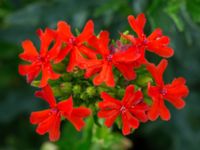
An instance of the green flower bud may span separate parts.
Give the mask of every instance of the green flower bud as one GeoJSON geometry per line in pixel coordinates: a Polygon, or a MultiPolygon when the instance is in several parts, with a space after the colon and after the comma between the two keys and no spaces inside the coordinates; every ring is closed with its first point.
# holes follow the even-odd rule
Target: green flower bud
{"type": "Polygon", "coordinates": [[[96,91],[95,87],[90,86],[90,87],[87,88],[86,91],[90,98],[91,97],[92,97],[96,95],[96,91]]]}
{"type": "Polygon", "coordinates": [[[77,85],[73,86],[73,87],[72,91],[73,89],[73,94],[76,95],[82,94],[81,93],[82,90],[80,85],[77,85]]]}
{"type": "Polygon", "coordinates": [[[35,87],[39,87],[40,83],[40,81],[35,80],[31,82],[31,86],[35,87]]]}
{"type": "Polygon", "coordinates": [[[143,75],[139,75],[136,81],[136,83],[140,86],[144,87],[147,86],[148,82],[152,82],[153,81],[152,77],[151,77],[147,74],[141,74],[143,75]]]}
{"type": "Polygon", "coordinates": [[[88,93],[84,92],[82,94],[81,92],[80,98],[83,100],[88,100],[89,98],[89,97],[88,93]]]}
{"type": "Polygon", "coordinates": [[[71,94],[72,90],[72,84],[69,82],[63,82],[65,83],[61,83],[60,86],[61,92],[67,94],[71,94]]]}

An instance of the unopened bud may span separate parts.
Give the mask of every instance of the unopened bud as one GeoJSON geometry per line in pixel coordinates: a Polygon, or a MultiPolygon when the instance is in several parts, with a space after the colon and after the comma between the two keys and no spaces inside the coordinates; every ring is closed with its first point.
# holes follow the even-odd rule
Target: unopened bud
{"type": "Polygon", "coordinates": [[[63,82],[65,83],[61,83],[60,88],[62,93],[69,94],[72,92],[72,84],[69,82],[63,82]]]}
{"type": "Polygon", "coordinates": [[[31,86],[35,87],[39,87],[40,83],[40,81],[37,81],[35,80],[31,82],[31,86]]]}
{"type": "Polygon", "coordinates": [[[141,74],[143,75],[139,75],[137,78],[136,83],[140,86],[144,87],[147,86],[148,82],[152,82],[153,81],[152,78],[153,77],[151,77],[147,74],[141,74]]]}
{"type": "Polygon", "coordinates": [[[95,87],[91,86],[90,88],[89,86],[86,90],[86,91],[89,96],[90,97],[91,97],[95,96],[96,92],[96,91],[95,87]]]}
{"type": "Polygon", "coordinates": [[[73,86],[73,90],[72,88],[73,91],[74,96],[75,95],[79,95],[81,92],[81,86],[80,85],[77,85],[73,86]]]}
{"type": "Polygon", "coordinates": [[[81,92],[80,98],[83,100],[88,100],[89,98],[89,97],[88,93],[84,92],[82,94],[81,92]]]}

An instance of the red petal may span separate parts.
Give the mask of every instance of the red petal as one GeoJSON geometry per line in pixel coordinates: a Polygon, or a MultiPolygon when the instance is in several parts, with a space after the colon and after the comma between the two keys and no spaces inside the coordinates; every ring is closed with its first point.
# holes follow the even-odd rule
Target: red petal
{"type": "Polygon", "coordinates": [[[50,113],[50,109],[46,109],[48,110],[45,110],[34,112],[31,113],[30,120],[31,124],[37,124],[43,121],[49,117],[50,113]]]}
{"type": "Polygon", "coordinates": [[[102,109],[101,107],[101,109],[98,113],[98,117],[101,118],[108,118],[114,115],[114,117],[116,113],[119,113],[119,111],[115,109],[111,108],[112,109],[106,108],[102,109]]]}
{"type": "Polygon", "coordinates": [[[160,118],[161,116],[162,120],[166,120],[166,121],[170,120],[170,113],[166,106],[165,107],[164,100],[162,100],[161,99],[159,108],[160,110],[160,118]]]}
{"type": "Polygon", "coordinates": [[[185,105],[185,101],[183,99],[176,97],[170,96],[166,96],[165,99],[171,103],[173,106],[174,104],[174,108],[175,107],[178,109],[182,109],[185,105]]]}
{"type": "Polygon", "coordinates": [[[160,63],[159,63],[157,67],[153,64],[149,63],[148,62],[147,69],[147,70],[151,73],[154,78],[157,85],[162,85],[164,84],[163,79],[163,74],[168,64],[168,61],[166,59],[162,59],[160,63]]]}
{"type": "Polygon", "coordinates": [[[72,72],[75,66],[77,66],[77,55],[80,55],[78,53],[80,52],[76,51],[78,50],[72,49],[70,54],[70,58],[69,63],[67,67],[67,72],[72,72]]]}
{"type": "Polygon", "coordinates": [[[115,85],[113,72],[112,74],[112,65],[107,62],[105,62],[105,64],[103,66],[101,71],[93,80],[94,85],[98,85],[102,83],[103,82],[105,82],[107,86],[114,87],[115,85]]]}
{"type": "Polygon", "coordinates": [[[157,38],[162,36],[162,30],[159,28],[155,29],[148,37],[148,40],[151,41],[155,40],[157,38]]]}
{"type": "Polygon", "coordinates": [[[128,64],[118,63],[119,64],[115,64],[115,66],[122,74],[126,80],[134,80],[136,78],[136,74],[133,68],[133,65],[132,64],[128,64]]]}
{"type": "Polygon", "coordinates": [[[143,38],[143,29],[146,22],[146,18],[145,18],[144,14],[139,14],[135,20],[135,17],[131,15],[128,16],[128,20],[129,24],[131,27],[137,34],[140,38],[143,38]]]}
{"type": "Polygon", "coordinates": [[[126,87],[125,94],[123,98],[122,103],[125,105],[127,105],[128,102],[133,99],[135,95],[134,94],[134,88],[135,90],[134,85],[130,85],[126,87]]]}
{"type": "Polygon", "coordinates": [[[112,97],[108,94],[105,92],[101,92],[101,97],[103,100],[103,102],[99,102],[99,106],[100,108],[107,107],[110,105],[111,108],[119,108],[121,106],[121,102],[118,100],[112,97]]]}
{"type": "Polygon", "coordinates": [[[52,68],[50,64],[44,64],[47,66],[43,66],[42,72],[42,76],[40,84],[40,87],[43,87],[47,85],[48,84],[48,80],[50,79],[55,80],[59,78],[60,76],[60,74],[58,74],[54,72],[53,72],[52,68]]]}
{"type": "Polygon", "coordinates": [[[41,91],[39,91],[35,92],[35,96],[43,99],[47,102],[48,102],[48,103],[50,106],[52,108],[56,106],[56,101],[54,97],[53,92],[50,86],[49,85],[45,85],[47,86],[43,87],[41,91]]]}
{"type": "Polygon", "coordinates": [[[30,83],[39,75],[41,67],[40,69],[40,65],[30,64],[32,65],[20,65],[18,66],[18,70],[20,75],[26,75],[27,77],[27,82],[30,83]]]}
{"type": "Polygon", "coordinates": [[[60,51],[62,43],[60,39],[57,39],[53,46],[48,52],[48,53],[49,60],[51,60],[55,59],[58,55],[60,51]]]}
{"type": "Polygon", "coordinates": [[[73,110],[73,115],[77,117],[84,118],[88,117],[91,113],[91,110],[90,109],[83,106],[79,106],[81,107],[75,108],[73,110]]]}
{"type": "Polygon", "coordinates": [[[170,95],[168,96],[172,97],[178,97],[176,98],[181,97],[186,97],[188,95],[189,91],[188,87],[185,85],[185,81],[186,82],[184,78],[180,77],[175,79],[174,79],[172,83],[173,84],[168,84],[165,86],[167,90],[167,94],[166,96],[170,95]]]}
{"type": "Polygon", "coordinates": [[[147,115],[148,115],[149,120],[154,121],[158,118],[159,114],[159,99],[157,99],[153,98],[153,103],[149,110],[147,115]]]}
{"type": "Polygon", "coordinates": [[[73,101],[72,96],[69,96],[71,97],[66,100],[64,100],[58,103],[57,107],[60,111],[66,115],[69,115],[70,116],[72,112],[73,108],[73,101]]]}
{"type": "Polygon", "coordinates": [[[83,45],[78,48],[80,52],[81,52],[87,56],[89,58],[94,58],[95,60],[96,56],[96,52],[93,50],[83,45]]]}
{"type": "Polygon", "coordinates": [[[101,71],[101,67],[97,68],[99,67],[92,67],[94,68],[90,68],[86,69],[86,71],[84,77],[87,78],[88,78],[97,73],[101,71]]]}
{"type": "Polygon", "coordinates": [[[43,135],[48,132],[49,132],[50,129],[53,123],[55,118],[54,119],[54,115],[52,115],[47,118],[47,119],[40,123],[39,124],[36,129],[36,132],[41,135],[43,135]]]}
{"type": "Polygon", "coordinates": [[[152,52],[153,52],[162,57],[168,58],[172,56],[173,56],[174,52],[175,51],[171,48],[166,46],[159,45],[157,42],[153,43],[155,42],[151,42],[150,44],[149,42],[147,49],[152,52]]]}
{"type": "Polygon", "coordinates": [[[60,52],[57,57],[54,61],[54,63],[59,63],[60,62],[65,58],[72,48],[72,45],[69,45],[67,46],[63,49],[60,50],[60,52]]]}
{"type": "Polygon", "coordinates": [[[122,122],[123,126],[122,127],[122,131],[123,135],[127,135],[130,134],[131,131],[129,130],[131,129],[129,124],[128,119],[126,115],[122,115],[122,122]]]}
{"type": "Polygon", "coordinates": [[[83,120],[83,118],[84,118],[90,115],[91,113],[90,109],[88,109],[84,107],[81,107],[73,109],[73,112],[72,110],[71,116],[64,116],[75,126],[76,130],[80,131],[84,126],[85,124],[83,120]]]}
{"type": "Polygon", "coordinates": [[[45,57],[48,51],[49,45],[50,47],[51,42],[53,42],[53,38],[54,38],[50,31],[47,29],[45,29],[44,33],[40,28],[37,32],[39,36],[41,44],[40,45],[40,55],[43,57],[45,57]]]}
{"type": "Polygon", "coordinates": [[[119,116],[120,112],[115,110],[116,111],[113,111],[112,115],[108,116],[110,117],[104,118],[106,119],[104,123],[107,127],[111,127],[118,116],[119,116]]]}
{"type": "Polygon", "coordinates": [[[135,61],[142,55],[139,53],[139,49],[133,46],[130,47],[125,51],[120,52],[113,54],[113,56],[112,60],[117,63],[130,63],[135,61]]]}
{"type": "Polygon", "coordinates": [[[51,127],[49,131],[49,137],[50,141],[57,141],[60,137],[60,128],[61,118],[60,114],[56,114],[55,116],[54,114],[54,121],[52,123],[51,127]]]}
{"type": "Polygon", "coordinates": [[[94,33],[94,24],[92,20],[89,20],[86,24],[82,32],[77,38],[78,42],[82,43],[88,40],[94,33]]]}
{"type": "Polygon", "coordinates": [[[96,36],[91,37],[88,42],[89,42],[89,45],[96,49],[101,55],[106,56],[110,54],[110,52],[108,48],[109,40],[110,42],[109,36],[109,32],[105,31],[102,31],[102,33],[101,31],[98,39],[96,36]]]}
{"type": "Polygon", "coordinates": [[[145,110],[141,110],[131,109],[131,113],[138,119],[143,122],[146,122],[148,119],[147,114],[146,116],[145,110]]]}
{"type": "Polygon", "coordinates": [[[37,50],[33,44],[32,41],[28,40],[26,40],[22,42],[22,46],[24,50],[24,52],[19,55],[20,58],[27,61],[32,62],[36,60],[37,60],[38,56],[38,54],[37,50]]]}
{"type": "Polygon", "coordinates": [[[57,32],[58,30],[59,36],[60,36],[62,40],[67,41],[70,39],[68,38],[74,37],[72,33],[71,32],[71,28],[69,24],[68,24],[64,21],[59,21],[57,25],[58,27],[57,32]]]}
{"type": "Polygon", "coordinates": [[[130,134],[131,130],[131,127],[135,129],[139,127],[139,121],[134,117],[127,111],[123,113],[122,116],[123,127],[122,128],[123,135],[127,135],[130,134]]]}

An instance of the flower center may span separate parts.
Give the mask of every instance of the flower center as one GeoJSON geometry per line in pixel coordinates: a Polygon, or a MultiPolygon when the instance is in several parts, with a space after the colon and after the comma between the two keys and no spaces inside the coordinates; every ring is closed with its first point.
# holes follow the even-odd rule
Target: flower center
{"type": "Polygon", "coordinates": [[[52,114],[55,114],[59,112],[60,111],[56,108],[52,108],[51,111],[52,114]]]}
{"type": "Polygon", "coordinates": [[[159,94],[166,95],[167,93],[167,89],[163,88],[162,89],[161,88],[159,92],[161,93],[159,94]]]}
{"type": "Polygon", "coordinates": [[[112,61],[113,55],[108,55],[106,59],[108,60],[106,61],[112,61]]]}
{"type": "Polygon", "coordinates": [[[76,39],[75,37],[71,37],[70,39],[69,37],[69,43],[73,45],[75,45],[76,39]]]}
{"type": "Polygon", "coordinates": [[[49,58],[48,54],[47,56],[43,57],[45,56],[38,56],[39,61],[43,63],[48,62],[49,58]]]}
{"type": "Polygon", "coordinates": [[[126,107],[124,106],[123,105],[120,109],[120,112],[123,113],[126,111],[126,107]]]}

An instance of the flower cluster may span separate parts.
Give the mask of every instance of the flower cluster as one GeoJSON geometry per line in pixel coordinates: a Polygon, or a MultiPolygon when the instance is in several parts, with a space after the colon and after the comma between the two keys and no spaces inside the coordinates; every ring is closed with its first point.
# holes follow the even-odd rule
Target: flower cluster
{"type": "Polygon", "coordinates": [[[170,114],[169,110],[165,104],[166,100],[179,110],[185,106],[184,98],[188,95],[189,91],[185,83],[185,79],[181,77],[173,79],[172,83],[165,84],[163,80],[163,75],[168,63],[167,58],[171,57],[174,53],[173,49],[169,47],[170,40],[168,36],[163,35],[161,29],[155,29],[148,37],[144,32],[144,27],[146,23],[146,19],[144,14],[139,14],[136,18],[132,15],[128,16],[128,22],[135,34],[131,34],[128,32],[120,33],[120,40],[113,41],[110,40],[108,31],[102,31],[96,36],[94,32],[94,24],[91,19],[87,22],[82,32],[76,36],[71,32],[71,28],[69,24],[63,21],[59,21],[57,25],[57,29],[46,28],[43,32],[41,29],[37,31],[40,41],[40,49],[38,50],[30,40],[25,40],[22,44],[24,51],[18,56],[23,60],[29,62],[28,64],[19,64],[19,74],[26,76],[28,83],[38,82],[37,87],[41,88],[41,91],[38,91],[34,94],[48,102],[50,108],[40,111],[32,112],[30,118],[31,124],[38,124],[36,131],[39,134],[49,133],[49,138],[52,142],[58,140],[60,136],[60,130],[61,118],[64,118],[73,124],[79,132],[85,124],[83,119],[91,115],[92,110],[100,109],[97,114],[92,114],[105,119],[105,125],[110,128],[118,118],[122,128],[122,133],[126,135],[130,134],[133,130],[139,127],[140,122],[155,121],[159,116],[163,120],[170,120],[170,114]],[[85,90],[89,95],[88,99],[93,98],[91,103],[84,99],[84,95],[77,94],[77,90],[80,90],[79,85],[71,90],[71,86],[75,81],[77,85],[84,81],[91,86],[85,90]],[[74,91],[69,96],[64,94],[65,100],[60,100],[56,102],[56,94],[53,90],[56,83],[61,84],[65,91],[74,91]],[[157,66],[146,59],[146,50],[163,58],[157,66]],[[79,75],[76,80],[68,80],[71,84],[62,83],[68,78],[65,74],[78,73],[83,70],[83,74],[79,75]],[[122,92],[121,98],[119,92],[111,93],[106,90],[112,89],[119,88],[122,92]],[[73,105],[73,99],[83,99],[85,100],[73,105]],[[99,92],[95,92],[95,87],[103,87],[99,92]],[[64,71],[59,72],[60,65],[65,67],[64,71]],[[83,75],[84,79],[79,77],[83,75]],[[146,99],[151,100],[148,103],[146,99]]]}

